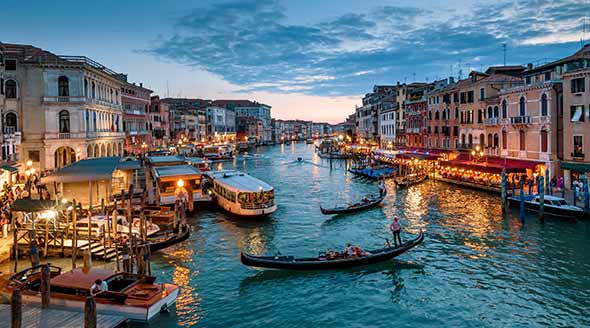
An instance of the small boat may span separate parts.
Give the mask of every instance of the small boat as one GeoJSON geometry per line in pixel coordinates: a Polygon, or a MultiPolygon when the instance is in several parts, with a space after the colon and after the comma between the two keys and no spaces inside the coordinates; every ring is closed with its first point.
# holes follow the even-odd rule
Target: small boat
{"type": "MultiPolygon", "coordinates": [[[[582,218],[586,216],[582,208],[568,204],[564,198],[548,195],[544,195],[544,213],[554,216],[568,218],[582,218]]],[[[524,203],[525,209],[536,212],[540,211],[540,195],[524,195],[524,203]]],[[[520,206],[520,196],[510,196],[507,197],[510,206],[516,207],[520,206]]]]}
{"type": "Polygon", "coordinates": [[[318,156],[321,158],[328,159],[347,159],[350,157],[349,155],[345,153],[335,152],[318,152],[318,156]]]}
{"type": "Polygon", "coordinates": [[[310,138],[306,140],[306,144],[314,144],[314,140],[310,138]]]}
{"type": "Polygon", "coordinates": [[[363,210],[377,205],[382,202],[387,194],[386,189],[383,194],[371,195],[365,197],[365,201],[363,201],[347,206],[343,206],[327,209],[320,206],[321,213],[325,215],[350,213],[363,210]]]}
{"type": "Polygon", "coordinates": [[[356,175],[364,177],[375,180],[377,179],[381,179],[393,177],[397,174],[398,170],[397,168],[388,166],[384,166],[372,167],[368,166],[364,168],[352,168],[348,171],[356,175]]]}
{"type": "MultiPolygon", "coordinates": [[[[97,312],[101,314],[109,314],[122,316],[131,320],[147,322],[161,312],[170,309],[176,301],[180,290],[178,285],[162,283],[155,283],[156,277],[152,276],[144,276],[123,272],[116,273],[112,271],[95,268],[87,269],[77,268],[63,274],[61,268],[54,266],[50,266],[51,307],[74,311],[84,311],[85,301],[95,280],[100,279],[108,284],[108,291],[98,293],[95,297],[97,312]]],[[[12,275],[9,281],[9,286],[4,290],[9,293],[16,288],[22,289],[22,303],[41,305],[40,285],[41,279],[41,270],[44,265],[37,265],[12,275]]]]}
{"type": "Polygon", "coordinates": [[[422,182],[427,179],[428,175],[424,174],[410,174],[408,175],[407,175],[395,178],[394,180],[397,185],[401,187],[408,187],[422,182]]]}
{"type": "Polygon", "coordinates": [[[169,233],[161,232],[148,238],[147,241],[149,245],[151,252],[155,252],[174,245],[184,241],[188,239],[190,235],[190,226],[187,224],[181,224],[178,228],[176,232],[169,233]]]}
{"type": "MultiPolygon", "coordinates": [[[[101,236],[112,228],[112,216],[98,215],[90,217],[90,227],[91,231],[94,236],[101,236]]],[[[124,234],[129,234],[129,224],[125,216],[118,215],[116,219],[117,229],[117,233],[124,234]]],[[[76,223],[76,227],[79,234],[84,235],[88,235],[88,217],[78,219],[76,223]]],[[[150,236],[160,231],[159,225],[146,221],[146,236],[150,236]]],[[[140,235],[141,227],[140,228],[141,218],[134,218],[132,223],[131,232],[135,235],[140,235]]]]}
{"type": "Polygon", "coordinates": [[[396,257],[402,254],[416,246],[422,242],[424,238],[422,230],[417,237],[404,243],[397,247],[389,247],[367,251],[366,256],[359,256],[328,258],[325,254],[321,254],[317,257],[303,258],[296,258],[292,256],[256,256],[245,253],[241,253],[241,262],[245,265],[257,267],[293,270],[314,270],[339,269],[367,265],[386,261],[396,257]]]}

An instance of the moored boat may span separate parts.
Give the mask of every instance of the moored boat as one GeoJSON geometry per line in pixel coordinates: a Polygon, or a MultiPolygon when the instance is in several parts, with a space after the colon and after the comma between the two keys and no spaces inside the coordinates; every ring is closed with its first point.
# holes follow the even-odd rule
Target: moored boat
{"type": "MultiPolygon", "coordinates": [[[[567,202],[564,198],[548,195],[544,195],[544,213],[554,216],[568,218],[581,218],[588,217],[582,208],[567,203],[567,202]]],[[[525,209],[536,212],[540,211],[540,195],[524,195],[524,205],[525,209]]],[[[507,197],[510,206],[516,207],[520,206],[520,196],[510,196],[507,197]]]]}
{"type": "Polygon", "coordinates": [[[317,257],[301,258],[296,258],[292,256],[256,256],[246,253],[241,253],[241,262],[246,265],[250,266],[268,268],[294,270],[316,270],[339,269],[373,264],[393,259],[416,246],[422,242],[425,236],[421,231],[417,237],[404,243],[397,247],[387,247],[380,249],[367,251],[365,256],[337,256],[334,258],[328,258],[325,254],[321,254],[317,257]]]}
{"type": "Polygon", "coordinates": [[[370,208],[377,205],[382,202],[388,192],[385,190],[382,194],[370,195],[363,200],[357,203],[347,206],[343,206],[331,208],[324,208],[320,206],[321,213],[326,215],[335,214],[344,214],[359,211],[370,208]]]}
{"type": "Polygon", "coordinates": [[[250,216],[250,217],[267,215],[276,211],[277,207],[275,203],[274,188],[268,184],[258,179],[240,171],[215,171],[206,173],[213,182],[213,187],[211,190],[215,196],[218,205],[230,213],[241,216],[250,216]]]}
{"type": "Polygon", "coordinates": [[[217,162],[222,161],[230,161],[234,159],[235,151],[231,145],[227,144],[220,145],[215,145],[207,146],[203,148],[203,154],[204,158],[208,160],[217,162]]]}
{"type": "Polygon", "coordinates": [[[181,224],[176,231],[171,232],[173,233],[161,232],[150,237],[147,240],[151,252],[158,251],[182,242],[188,239],[190,235],[190,226],[187,224],[181,224]]]}
{"type": "Polygon", "coordinates": [[[421,173],[412,173],[414,174],[409,174],[404,176],[396,177],[394,180],[397,185],[401,187],[408,187],[422,182],[427,179],[428,175],[421,173]]]}
{"type": "Polygon", "coordinates": [[[374,167],[368,166],[363,168],[352,168],[348,171],[356,175],[364,177],[375,180],[377,179],[381,179],[393,177],[397,174],[397,168],[388,166],[378,166],[374,167]]]}
{"type": "MultiPolygon", "coordinates": [[[[175,303],[179,293],[179,287],[173,284],[155,283],[156,277],[150,276],[143,276],[124,272],[116,273],[112,271],[94,268],[87,270],[77,268],[65,273],[61,273],[61,268],[50,265],[50,273],[51,307],[56,308],[83,312],[86,299],[90,294],[90,289],[97,279],[107,282],[108,290],[95,295],[97,312],[103,314],[109,314],[122,316],[131,320],[147,322],[162,311],[167,310],[175,303]]],[[[41,270],[44,265],[38,265],[19,272],[11,276],[7,292],[11,292],[15,288],[20,288],[22,292],[22,303],[40,305],[41,301],[40,285],[41,281],[41,270]]]]}

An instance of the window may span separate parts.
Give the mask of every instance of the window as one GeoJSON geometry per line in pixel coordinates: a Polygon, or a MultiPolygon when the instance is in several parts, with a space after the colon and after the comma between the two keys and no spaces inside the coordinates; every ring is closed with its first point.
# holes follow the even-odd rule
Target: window
{"type": "Polygon", "coordinates": [[[480,88],[480,100],[484,100],[485,98],[485,90],[484,88],[480,88]]]}
{"type": "Polygon", "coordinates": [[[525,144],[526,146],[525,136],[526,138],[525,132],[522,130],[519,131],[519,136],[520,150],[523,151],[526,149],[525,144]]]}
{"type": "Polygon", "coordinates": [[[482,123],[483,121],[483,113],[481,109],[479,109],[478,112],[478,123],[482,123]]]}
{"type": "Polygon", "coordinates": [[[468,91],[467,96],[467,102],[469,103],[473,103],[474,101],[474,91],[468,91]]]}
{"type": "Polygon", "coordinates": [[[8,71],[16,71],[17,67],[17,63],[15,59],[6,59],[5,62],[5,70],[8,71]]]}
{"type": "Polygon", "coordinates": [[[61,97],[68,97],[69,95],[69,82],[68,78],[64,76],[60,76],[58,79],[58,96],[61,97]]]}
{"type": "Polygon", "coordinates": [[[507,133],[506,131],[502,131],[502,149],[507,149],[507,133]]]}
{"type": "Polygon", "coordinates": [[[439,120],[440,118],[439,112],[437,110],[435,113],[435,120],[439,120]]]}
{"type": "Polygon", "coordinates": [[[96,99],[96,89],[95,84],[96,83],[92,82],[91,87],[91,95],[93,99],[96,99]]]}
{"type": "Polygon", "coordinates": [[[493,147],[496,148],[499,146],[499,140],[497,132],[495,135],[494,133],[493,140],[493,147]]]}
{"type": "Polygon", "coordinates": [[[541,116],[547,116],[548,109],[547,98],[546,94],[543,94],[541,98],[541,116]]]}
{"type": "Polygon", "coordinates": [[[525,79],[525,83],[528,85],[532,84],[531,83],[531,77],[529,76],[528,75],[525,79]]]}
{"type": "Polygon", "coordinates": [[[548,146],[548,134],[547,130],[541,130],[541,152],[547,152],[548,146]]]}
{"type": "Polygon", "coordinates": [[[453,129],[453,134],[454,136],[458,136],[459,134],[458,126],[454,126],[453,129]]]}
{"type": "Polygon", "coordinates": [[[571,122],[584,122],[585,117],[584,112],[584,106],[582,105],[574,105],[570,107],[570,112],[571,122]]]}
{"type": "Polygon", "coordinates": [[[525,116],[526,114],[526,101],[524,97],[521,97],[519,101],[519,116],[525,116]]]}
{"type": "Polygon", "coordinates": [[[469,134],[468,136],[468,140],[469,148],[472,148],[473,143],[473,139],[472,134],[469,134]]]}
{"type": "Polygon", "coordinates": [[[455,119],[459,118],[459,112],[458,108],[455,108],[455,113],[454,117],[455,119]]]}
{"type": "Polygon", "coordinates": [[[483,148],[485,145],[485,137],[483,133],[479,135],[480,146],[483,148]]]}
{"type": "Polygon", "coordinates": [[[503,100],[502,103],[502,118],[507,118],[507,104],[506,100],[503,100]]]}
{"type": "Polygon", "coordinates": [[[574,145],[573,146],[573,152],[574,152],[573,156],[578,156],[582,154],[583,154],[583,136],[579,135],[573,137],[573,141],[574,145]]]}
{"type": "Polygon", "coordinates": [[[494,106],[493,111],[493,117],[498,118],[499,116],[499,110],[498,106],[494,106]]]}
{"type": "Polygon", "coordinates": [[[59,132],[62,133],[70,133],[70,115],[68,111],[67,110],[63,110],[59,112],[59,132]]]}
{"type": "Polygon", "coordinates": [[[7,127],[11,127],[15,129],[16,129],[17,123],[17,117],[15,113],[7,113],[5,117],[5,126],[7,127]]]}
{"type": "Polygon", "coordinates": [[[3,95],[4,93],[4,79],[0,78],[0,94],[3,95]]]}
{"type": "Polygon", "coordinates": [[[460,102],[461,104],[465,104],[466,102],[466,97],[465,92],[461,92],[463,93],[460,93],[460,102]]]}
{"type": "Polygon", "coordinates": [[[11,99],[17,98],[17,85],[15,81],[13,80],[7,80],[5,83],[5,94],[6,98],[13,98],[11,99]]]}
{"type": "Polygon", "coordinates": [[[571,82],[571,91],[572,93],[576,93],[585,92],[585,79],[583,78],[578,78],[576,79],[572,79],[571,82]]]}
{"type": "Polygon", "coordinates": [[[40,160],[40,151],[36,150],[29,150],[28,153],[28,159],[32,161],[33,162],[39,162],[40,160]]]}
{"type": "Polygon", "coordinates": [[[551,72],[545,72],[545,76],[544,77],[545,81],[550,81],[551,79],[551,72]]]}

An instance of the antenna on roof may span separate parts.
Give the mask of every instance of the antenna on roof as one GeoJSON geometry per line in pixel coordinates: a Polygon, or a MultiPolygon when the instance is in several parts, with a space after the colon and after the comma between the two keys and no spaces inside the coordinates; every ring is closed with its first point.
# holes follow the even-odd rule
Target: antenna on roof
{"type": "Polygon", "coordinates": [[[506,66],[506,55],[507,49],[507,45],[504,41],[504,43],[502,43],[503,59],[503,66],[506,66]]]}
{"type": "Polygon", "coordinates": [[[167,91],[167,97],[169,97],[170,93],[169,86],[169,82],[167,79],[166,83],[167,91]]]}

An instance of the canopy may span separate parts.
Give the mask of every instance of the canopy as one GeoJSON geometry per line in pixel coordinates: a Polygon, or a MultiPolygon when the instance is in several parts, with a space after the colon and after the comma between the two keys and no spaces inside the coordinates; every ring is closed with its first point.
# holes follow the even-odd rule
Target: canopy
{"type": "Polygon", "coordinates": [[[45,177],[41,179],[44,184],[55,182],[69,183],[89,181],[110,180],[114,171],[116,170],[119,164],[119,157],[104,157],[102,158],[96,158],[80,160],[70,165],[57,170],[45,177]]]}
{"type": "Polygon", "coordinates": [[[1,164],[0,169],[7,171],[14,172],[12,173],[17,172],[18,172],[18,168],[17,168],[13,166],[7,165],[2,165],[1,164]]]}
{"type": "Polygon", "coordinates": [[[176,165],[174,166],[166,166],[154,167],[154,174],[156,178],[161,178],[182,177],[193,176],[203,174],[198,169],[190,165],[176,165]]]}
{"type": "Polygon", "coordinates": [[[527,168],[533,170],[538,165],[542,163],[531,161],[511,159],[495,158],[488,158],[482,162],[475,162],[470,160],[458,159],[447,161],[441,161],[440,165],[470,170],[487,173],[500,174],[505,169],[507,173],[526,173],[527,168]]]}
{"type": "Polygon", "coordinates": [[[11,210],[17,212],[38,212],[55,209],[61,206],[54,200],[25,199],[16,199],[11,206],[11,210]]]}
{"type": "Polygon", "coordinates": [[[168,155],[170,156],[147,156],[146,158],[149,163],[153,165],[168,165],[176,163],[182,163],[186,162],[186,160],[184,156],[172,155],[168,155]]]}
{"type": "Polygon", "coordinates": [[[590,163],[578,162],[562,162],[561,164],[561,168],[577,172],[590,172],[590,163]]]}

